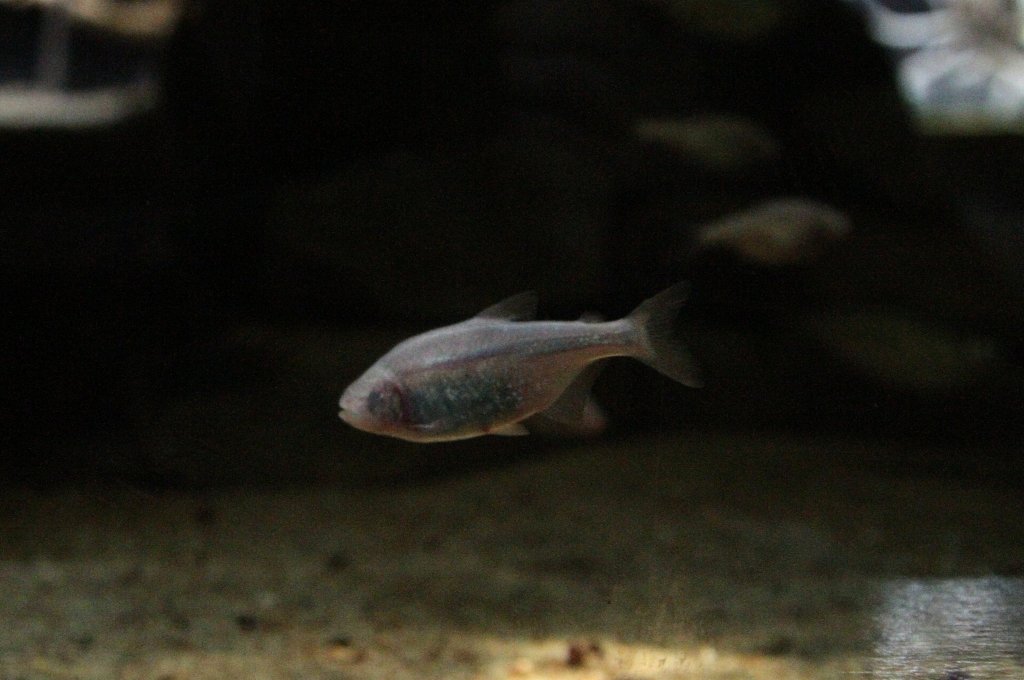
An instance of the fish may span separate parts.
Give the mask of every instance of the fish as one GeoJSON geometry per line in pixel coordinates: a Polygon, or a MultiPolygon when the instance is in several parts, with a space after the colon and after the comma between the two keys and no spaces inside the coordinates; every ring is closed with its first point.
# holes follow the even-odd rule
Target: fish
{"type": "Polygon", "coordinates": [[[831,244],[844,238],[851,232],[852,224],[850,218],[838,210],[824,203],[797,197],[788,197],[763,202],[738,213],[731,214],[702,226],[697,232],[697,243],[702,249],[723,248],[731,250],[750,263],[763,266],[780,266],[805,264],[818,259],[831,244]]]}
{"type": "Polygon", "coordinates": [[[361,431],[422,443],[454,441],[485,435],[519,436],[529,434],[531,424],[540,423],[540,430],[563,424],[562,430],[590,433],[604,428],[604,415],[589,392],[603,361],[612,357],[633,357],[685,386],[700,387],[701,381],[689,352],[673,334],[673,323],[689,292],[689,285],[681,281],[643,302],[629,315],[611,322],[585,317],[575,321],[536,321],[537,295],[532,292],[519,293],[487,308],[470,319],[409,338],[387,352],[341,394],[339,418],[361,431]]]}

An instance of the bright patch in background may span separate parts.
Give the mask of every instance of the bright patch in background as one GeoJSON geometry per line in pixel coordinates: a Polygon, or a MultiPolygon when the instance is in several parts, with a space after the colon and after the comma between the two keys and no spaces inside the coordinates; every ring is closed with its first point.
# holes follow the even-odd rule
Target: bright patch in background
{"type": "Polygon", "coordinates": [[[925,580],[906,579],[887,582],[881,589],[881,599],[876,616],[877,635],[870,667],[876,677],[896,679],[911,678],[980,679],[999,678],[1020,678],[1024,664],[1024,579],[990,577],[925,580]]]}

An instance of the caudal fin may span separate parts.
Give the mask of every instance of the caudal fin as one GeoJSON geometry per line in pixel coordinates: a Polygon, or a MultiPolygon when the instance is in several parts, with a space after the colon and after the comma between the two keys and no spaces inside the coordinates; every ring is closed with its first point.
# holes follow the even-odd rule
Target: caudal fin
{"type": "Polygon", "coordinates": [[[680,282],[644,301],[626,318],[636,326],[642,351],[637,358],[663,374],[679,382],[692,387],[703,386],[698,371],[688,351],[674,333],[673,324],[680,308],[687,298],[690,288],[686,282],[680,282]]]}

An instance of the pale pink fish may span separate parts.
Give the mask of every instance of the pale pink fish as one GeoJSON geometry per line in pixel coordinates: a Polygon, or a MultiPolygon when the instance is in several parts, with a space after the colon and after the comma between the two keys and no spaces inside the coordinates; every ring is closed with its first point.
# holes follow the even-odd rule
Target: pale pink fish
{"type": "Polygon", "coordinates": [[[851,221],[846,215],[826,204],[806,199],[794,197],[766,201],[741,212],[729,215],[701,227],[697,233],[697,243],[706,248],[729,248],[746,260],[759,265],[773,266],[792,265],[813,261],[828,249],[829,245],[847,236],[851,230],[851,221]]]}
{"type": "Polygon", "coordinates": [[[689,288],[680,282],[644,302],[625,318],[611,322],[575,321],[534,321],[537,299],[535,293],[522,293],[490,307],[469,320],[418,335],[395,346],[346,389],[340,401],[340,418],[358,429],[417,442],[434,442],[464,439],[487,434],[526,435],[532,422],[547,430],[553,422],[584,434],[603,429],[604,415],[588,394],[597,370],[596,362],[618,355],[636,358],[675,380],[694,387],[700,384],[688,352],[672,335],[672,324],[689,288]]]}

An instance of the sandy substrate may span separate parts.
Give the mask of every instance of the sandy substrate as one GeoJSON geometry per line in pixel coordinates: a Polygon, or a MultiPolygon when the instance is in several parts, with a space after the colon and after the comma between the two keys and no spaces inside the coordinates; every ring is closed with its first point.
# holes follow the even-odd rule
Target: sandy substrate
{"type": "Polygon", "coordinates": [[[929,459],[931,451],[889,444],[691,434],[631,439],[570,447],[506,467],[401,486],[351,489],[297,487],[154,493],[125,486],[5,491],[0,503],[0,679],[50,678],[187,680],[209,678],[452,679],[533,678],[589,680],[899,677],[916,678],[1020,678],[1024,667],[1024,495],[997,475],[968,480],[927,467],[910,476],[880,462],[929,459]]]}

